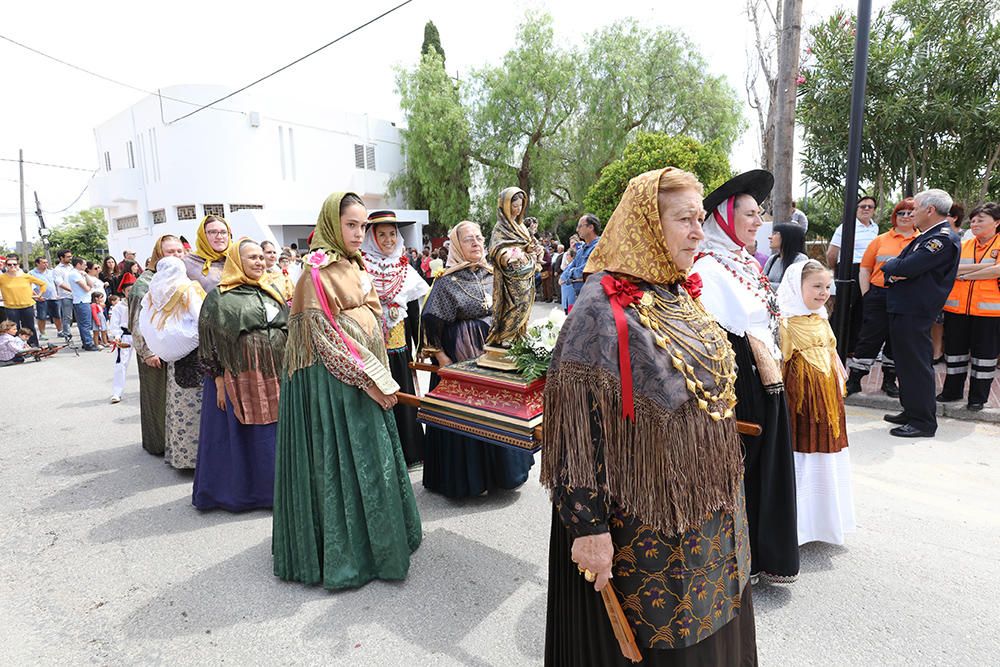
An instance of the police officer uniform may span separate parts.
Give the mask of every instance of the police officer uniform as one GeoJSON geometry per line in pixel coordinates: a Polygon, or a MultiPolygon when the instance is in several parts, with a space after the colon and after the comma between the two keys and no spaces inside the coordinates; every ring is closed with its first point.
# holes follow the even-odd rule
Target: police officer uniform
{"type": "Polygon", "coordinates": [[[957,272],[961,246],[960,238],[952,229],[947,220],[942,220],[909,243],[897,257],[886,262],[882,268],[887,281],[887,309],[890,319],[890,333],[900,387],[900,401],[904,410],[898,415],[887,415],[885,420],[901,425],[891,430],[891,434],[902,437],[931,437],[937,430],[934,372],[932,365],[933,350],[930,331],[952,288],[957,272]]]}

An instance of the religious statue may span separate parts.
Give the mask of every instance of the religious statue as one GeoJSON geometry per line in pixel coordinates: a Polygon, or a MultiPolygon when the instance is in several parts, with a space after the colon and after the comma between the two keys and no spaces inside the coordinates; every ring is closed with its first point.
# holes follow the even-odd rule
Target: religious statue
{"type": "Polygon", "coordinates": [[[506,359],[506,352],[517,339],[525,335],[535,296],[535,275],[542,253],[541,247],[524,223],[528,201],[525,192],[514,186],[502,191],[499,197],[497,223],[492,232],[488,252],[488,257],[494,269],[493,304],[493,321],[486,340],[486,353],[479,361],[479,365],[504,370],[515,369],[513,362],[506,359]]]}

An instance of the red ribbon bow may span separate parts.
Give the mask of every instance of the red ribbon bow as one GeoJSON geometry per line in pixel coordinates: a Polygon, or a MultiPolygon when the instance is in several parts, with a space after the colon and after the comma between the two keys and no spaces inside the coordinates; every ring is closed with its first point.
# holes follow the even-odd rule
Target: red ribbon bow
{"type": "Polygon", "coordinates": [[[695,273],[689,275],[682,285],[692,299],[698,299],[703,289],[703,282],[699,274],[695,273]]]}
{"type": "Polygon", "coordinates": [[[608,273],[601,279],[601,284],[610,301],[618,337],[619,363],[621,376],[623,417],[635,421],[634,407],[633,384],[628,337],[628,329],[624,309],[633,303],[639,301],[644,294],[637,286],[630,282],[618,279],[608,273]]]}

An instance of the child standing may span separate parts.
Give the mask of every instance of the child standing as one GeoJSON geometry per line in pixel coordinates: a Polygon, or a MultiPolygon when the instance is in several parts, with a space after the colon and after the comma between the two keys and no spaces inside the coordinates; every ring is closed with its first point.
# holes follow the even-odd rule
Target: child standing
{"type": "Polygon", "coordinates": [[[104,302],[104,296],[103,292],[94,292],[91,296],[91,309],[93,325],[93,333],[94,343],[100,347],[105,346],[110,346],[110,341],[108,335],[108,321],[105,315],[104,302]]]}
{"type": "Polygon", "coordinates": [[[781,345],[784,364],[783,372],[792,430],[795,469],[799,545],[814,541],[843,545],[845,533],[856,529],[850,475],[850,463],[843,396],[845,372],[836,351],[836,339],[828,321],[825,305],[830,295],[833,274],[816,260],[809,261],[789,266],[778,290],[778,298],[781,315],[781,345]]]}
{"type": "Polygon", "coordinates": [[[129,281],[127,277],[121,282],[126,283],[122,288],[126,298],[119,298],[117,294],[110,297],[111,309],[111,317],[108,327],[114,342],[115,359],[111,403],[115,404],[120,402],[125,386],[126,375],[129,362],[132,356],[132,336],[129,328],[128,295],[134,282],[134,276],[129,281]]]}

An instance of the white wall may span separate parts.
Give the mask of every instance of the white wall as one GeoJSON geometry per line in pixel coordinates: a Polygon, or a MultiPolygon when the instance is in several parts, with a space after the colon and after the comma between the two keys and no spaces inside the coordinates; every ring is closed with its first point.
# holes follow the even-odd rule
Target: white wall
{"type": "MultiPolygon", "coordinates": [[[[147,256],[156,238],[165,233],[183,235],[193,243],[195,226],[205,214],[204,205],[221,204],[237,235],[244,232],[256,238],[267,228],[276,240],[286,243],[298,241],[304,228],[313,226],[323,200],[333,191],[353,191],[362,196],[370,208],[391,208],[404,203],[387,195],[388,181],[403,167],[399,131],[392,123],[362,115],[316,109],[243,95],[233,98],[183,120],[175,120],[196,107],[180,102],[148,96],[95,129],[96,148],[101,169],[91,188],[92,205],[104,207],[110,224],[109,244],[112,254],[119,258],[124,248],[136,250],[141,258],[147,256]],[[355,144],[375,147],[375,170],[355,168],[355,144]],[[138,227],[119,231],[114,220],[131,215],[138,216],[138,227]],[[178,220],[177,206],[195,205],[195,220],[178,220]],[[230,205],[262,205],[264,210],[231,212],[230,205]],[[164,210],[166,221],[159,224],[152,223],[152,211],[164,210]],[[132,143],[133,160],[129,160],[128,142],[132,143]],[[105,152],[112,170],[106,171],[105,152]]],[[[162,96],[203,104],[229,92],[220,87],[184,85],[162,89],[162,96]]]]}

